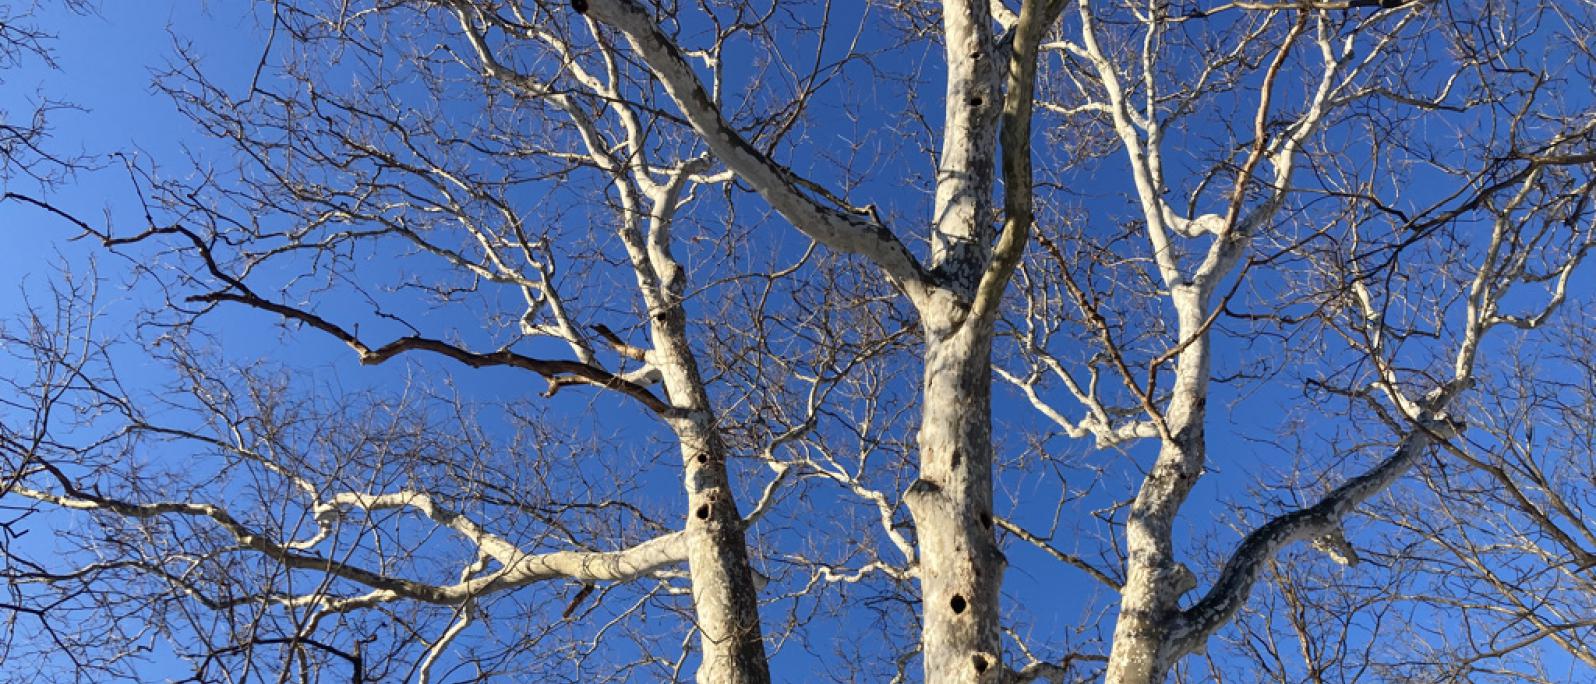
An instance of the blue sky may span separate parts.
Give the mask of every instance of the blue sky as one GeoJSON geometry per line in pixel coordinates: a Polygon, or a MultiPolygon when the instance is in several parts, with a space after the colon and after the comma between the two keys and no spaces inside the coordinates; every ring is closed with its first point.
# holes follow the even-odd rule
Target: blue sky
{"type": "MultiPolygon", "coordinates": [[[[8,85],[0,95],[0,109],[25,112],[41,93],[82,106],[82,111],[64,111],[53,120],[53,145],[93,156],[116,150],[131,150],[140,162],[171,174],[184,175],[188,158],[231,158],[231,150],[201,136],[151,84],[153,74],[172,62],[177,42],[191,43],[218,84],[242,93],[251,80],[264,41],[259,17],[237,16],[221,5],[195,11],[179,3],[107,3],[94,14],[76,15],[48,7],[40,21],[59,35],[53,46],[60,68],[49,71],[36,62],[7,75],[8,85]]],[[[264,315],[224,310],[205,326],[231,359],[283,359],[332,385],[381,386],[401,381],[408,373],[399,363],[371,370],[358,366],[342,347],[316,334],[282,332],[264,315]]],[[[1006,594],[1025,610],[1034,635],[1067,634],[1080,622],[1087,605],[1102,600],[1101,590],[1077,572],[1061,566],[1026,544],[1010,544],[1006,594]]],[[[25,274],[24,288],[38,293],[52,273],[44,265],[57,258],[77,269],[91,257],[99,259],[101,275],[113,283],[125,281],[129,263],[86,242],[65,242],[66,228],[25,207],[0,204],[0,222],[8,226],[9,249],[0,251],[0,272],[25,274]]],[[[1196,532],[1230,517],[1218,495],[1246,484],[1258,446],[1227,429],[1211,429],[1214,472],[1197,486],[1182,522],[1196,532]]],[[[142,222],[127,174],[114,165],[81,174],[44,193],[49,198],[86,216],[107,216],[119,229],[134,230],[142,222]]],[[[900,149],[865,122],[851,130],[811,131],[814,140],[865,141],[863,149],[877,167],[898,167],[922,189],[931,170],[914,149],[900,149]]],[[[1044,472],[1003,481],[998,500],[1019,499],[1021,505],[1008,513],[1033,530],[1047,528],[1061,482],[1044,472]]],[[[856,191],[891,215],[912,216],[925,210],[926,195],[904,191],[898,173],[881,173],[856,191]]],[[[435,363],[421,362],[479,399],[525,392],[527,379],[494,372],[457,372],[435,363]]],[[[941,56],[924,46],[884,53],[885,66],[938,84],[941,56]]],[[[895,93],[848,72],[848,102],[822,100],[819,110],[839,112],[850,102],[881,109],[895,106],[895,93]]],[[[999,386],[998,429],[1024,430],[1040,423],[1034,411],[999,386]]],[[[1271,392],[1261,392],[1234,407],[1245,418],[1238,427],[1267,431],[1280,416],[1252,409],[1272,406],[1271,392]]],[[[149,299],[151,292],[113,288],[102,306],[114,322],[125,324],[131,310],[149,299]]],[[[1086,498],[1098,504],[1126,496],[1135,486],[1134,470],[1114,469],[1117,474],[1086,498]]],[[[811,665],[801,650],[788,648],[775,661],[778,678],[786,680],[811,665]]],[[[159,382],[162,372],[128,353],[128,378],[132,384],[159,382]]],[[[590,404],[567,393],[549,404],[560,415],[585,414],[590,404]]],[[[667,472],[652,471],[654,491],[668,503],[677,490],[667,472]]],[[[823,660],[832,630],[846,631],[849,620],[809,634],[823,660]]],[[[0,314],[9,317],[22,312],[22,300],[13,289],[0,298],[0,314]]],[[[791,163],[803,167],[809,155],[825,151],[824,145],[801,145],[792,151],[791,163]]],[[[777,220],[762,228],[784,237],[775,243],[802,248],[777,220]]],[[[611,435],[644,425],[599,423],[595,428],[611,435]]],[[[1132,449],[1131,460],[1148,463],[1152,444],[1132,449]]],[[[879,42],[891,37],[865,30],[863,47],[879,42]]],[[[1111,452],[1091,457],[1098,464],[1126,458],[1111,452]]],[[[1233,398],[1221,386],[1214,403],[1230,406],[1233,398]]],[[[1107,200],[1129,189],[1109,187],[1099,191],[1107,200]]],[[[1051,447],[1076,452],[1080,446],[1054,440],[1051,447]]],[[[749,213],[761,212],[758,201],[741,198],[749,213]]],[[[1024,443],[1007,439],[1003,448],[1014,454],[1024,443]]],[[[176,664],[157,660],[152,674],[176,664]]]]}
{"type": "MultiPolygon", "coordinates": [[[[12,113],[29,111],[42,93],[83,107],[54,117],[52,145],[93,156],[119,150],[134,152],[139,164],[180,178],[189,172],[188,158],[231,161],[234,152],[202,136],[150,82],[174,58],[174,42],[189,42],[204,59],[206,72],[224,88],[243,93],[252,79],[265,38],[260,13],[235,15],[232,6],[108,2],[94,14],[78,15],[47,7],[40,21],[60,36],[52,45],[61,68],[50,71],[35,61],[6,75],[0,108],[12,113]]],[[[1228,548],[1238,536],[1228,525],[1238,517],[1227,501],[1242,499],[1257,476],[1276,477],[1305,456],[1308,462],[1330,462],[1343,454],[1314,455],[1339,424],[1315,425],[1294,406],[1296,389],[1283,381],[1242,390],[1217,384],[1210,404],[1216,408],[1209,427],[1210,474],[1199,483],[1180,519],[1192,547],[1228,548]],[[1301,454],[1265,442],[1281,424],[1304,420],[1301,454]]],[[[542,389],[537,379],[495,371],[464,371],[433,361],[365,368],[335,341],[304,331],[284,331],[263,314],[225,310],[207,319],[206,329],[229,359],[285,362],[325,387],[395,389],[414,376],[451,384],[463,395],[483,401],[520,397],[542,389]]],[[[128,325],[134,309],[153,300],[146,280],[131,288],[117,287],[148,253],[129,249],[129,259],[104,253],[88,242],[66,242],[70,230],[36,211],[13,203],[0,205],[8,248],[0,251],[0,273],[20,274],[18,286],[0,292],[0,319],[10,319],[24,311],[23,291],[42,297],[56,259],[77,270],[94,257],[110,286],[102,305],[112,326],[128,325]]],[[[900,225],[912,225],[928,204],[922,190],[931,171],[920,151],[896,143],[911,139],[873,129],[868,115],[848,128],[813,130],[787,157],[796,167],[827,170],[826,157],[856,140],[878,175],[854,189],[858,196],[877,203],[900,225]]],[[[1089,579],[1021,543],[1010,543],[1005,593],[1038,641],[1069,633],[1103,597],[1089,579]]],[[[547,402],[548,420],[572,424],[608,443],[620,443],[637,462],[641,489],[657,508],[669,511],[679,492],[657,430],[634,410],[572,389],[547,402]]],[[[107,217],[111,225],[128,231],[142,225],[132,182],[118,166],[111,164],[38,192],[84,216],[107,217]]],[[[1138,483],[1138,470],[1150,462],[1151,443],[1125,453],[1084,453],[1082,445],[1056,439],[1045,443],[1055,458],[1102,467],[1110,474],[1072,512],[1128,497],[1138,483]]],[[[1048,468],[1027,468],[1000,482],[999,505],[1019,502],[1008,514],[1031,529],[1044,529],[1053,517],[1060,482],[1048,468]]],[[[798,681],[873,616],[856,614],[820,622],[808,636],[813,652],[796,645],[779,651],[774,664],[779,681],[798,681]]],[[[894,48],[891,35],[867,29],[860,45],[880,51],[881,68],[918,77],[939,88],[939,55],[922,47],[894,48]]],[[[821,99],[820,119],[860,106],[869,114],[891,109],[900,90],[873,85],[853,70],[842,79],[844,94],[821,99]]],[[[1001,385],[995,410],[1004,458],[1015,458],[1027,449],[1019,435],[1042,424],[1036,413],[1001,385]]],[[[719,211],[737,213],[769,232],[771,252],[782,256],[801,252],[803,245],[780,220],[768,217],[759,201],[741,195],[719,211]]],[[[1117,156],[1096,167],[1099,179],[1081,179],[1085,208],[1121,211],[1130,186],[1104,181],[1122,172],[1117,156]]],[[[1281,350],[1266,344],[1258,349],[1229,338],[1221,343],[1215,365],[1220,374],[1251,365],[1255,355],[1279,355],[1281,350]]],[[[128,349],[122,370],[130,384],[156,386],[166,373],[128,349]]],[[[465,314],[447,313],[434,320],[469,331],[473,323],[465,314]]],[[[163,656],[152,662],[150,674],[175,672],[176,663],[163,656]]],[[[765,474],[751,467],[743,491],[757,492],[765,474]]],[[[328,302],[326,309],[355,316],[360,303],[328,302]]],[[[771,533],[774,540],[802,539],[805,530],[782,529],[771,533]]],[[[767,623],[783,618],[784,605],[770,608],[767,623]]],[[[1292,502],[1252,502],[1272,511],[1292,502]]],[[[1584,270],[1580,286],[1588,292],[1591,269],[1584,270]]],[[[1072,487],[1081,471],[1063,470],[1072,487]]],[[[1198,573],[1211,580],[1211,567],[1198,573]]]]}

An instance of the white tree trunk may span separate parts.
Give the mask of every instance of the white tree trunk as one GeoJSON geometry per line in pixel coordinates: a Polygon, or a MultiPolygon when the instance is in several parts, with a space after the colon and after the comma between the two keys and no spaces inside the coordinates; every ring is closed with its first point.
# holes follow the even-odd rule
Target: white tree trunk
{"type": "Polygon", "coordinates": [[[688,500],[688,562],[702,658],[696,680],[703,684],[762,684],[770,681],[759,619],[758,598],[749,562],[742,517],[735,502],[726,465],[727,452],[714,423],[708,397],[686,337],[685,317],[680,307],[672,305],[667,311],[653,313],[655,349],[661,379],[678,414],[670,418],[678,438],[684,465],[684,482],[688,500]]]}
{"type": "Polygon", "coordinates": [[[1205,457],[1205,423],[1209,368],[1210,346],[1203,328],[1207,299],[1196,285],[1179,285],[1172,290],[1181,340],[1191,341],[1177,357],[1173,393],[1164,417],[1166,428],[1157,460],[1133,503],[1126,525],[1127,572],[1105,680],[1117,684],[1147,684],[1163,681],[1172,660],[1163,653],[1171,628],[1179,615],[1178,598],[1196,585],[1192,572],[1178,561],[1173,546],[1173,526],[1178,512],[1201,473],[1205,457]]]}
{"type": "Polygon", "coordinates": [[[915,521],[919,547],[919,576],[923,599],[923,658],[927,682],[997,682],[1002,670],[999,619],[999,591],[1005,559],[997,547],[993,533],[992,486],[990,331],[962,327],[942,337],[928,324],[923,389],[923,419],[918,438],[921,474],[905,497],[915,521]]]}
{"type": "Polygon", "coordinates": [[[991,321],[987,312],[970,310],[987,269],[992,232],[992,197],[996,173],[996,134],[1003,103],[1000,99],[990,4],[985,0],[962,0],[943,3],[947,76],[943,142],[933,214],[931,267],[939,288],[918,306],[925,338],[922,418],[918,439],[920,473],[904,497],[916,524],[922,604],[922,657],[927,682],[996,682],[1002,678],[999,591],[1005,562],[993,535],[991,412],[991,321]]]}
{"type": "MultiPolygon", "coordinates": [[[[651,14],[633,0],[586,0],[573,6],[624,33],[716,157],[808,236],[834,249],[863,255],[875,262],[917,307],[925,334],[922,422],[919,436],[920,476],[905,495],[919,536],[917,567],[924,599],[922,657],[928,683],[999,681],[1003,676],[998,598],[1004,561],[992,533],[991,346],[996,305],[1016,264],[1030,226],[1029,126],[1037,40],[1062,3],[1024,2],[1011,63],[995,42],[990,0],[947,0],[942,10],[948,71],[943,139],[933,217],[929,268],[924,267],[885,226],[816,202],[792,183],[792,175],[751,145],[730,127],[676,46],[656,25],[651,14]],[[993,196],[998,171],[996,145],[1000,121],[1005,128],[1006,183],[1014,188],[1004,203],[1011,215],[994,249],[993,196]],[[1010,99],[1005,101],[998,83],[1008,66],[1010,99]]],[[[692,435],[708,427],[688,422],[678,429],[688,463],[688,486],[695,518],[707,511],[710,533],[736,521],[722,465],[711,449],[696,453],[692,435]]],[[[745,556],[740,535],[693,550],[694,590],[718,594],[713,600],[700,599],[699,620],[710,620],[710,611],[739,602],[744,589],[709,585],[716,578],[700,575],[699,552],[728,563],[745,556]]],[[[684,403],[665,369],[673,406],[707,406],[707,402],[684,403]]],[[[755,600],[737,603],[754,616],[755,600]]],[[[700,676],[717,682],[718,671],[700,676]]],[[[737,660],[752,651],[725,655],[737,660]]]]}

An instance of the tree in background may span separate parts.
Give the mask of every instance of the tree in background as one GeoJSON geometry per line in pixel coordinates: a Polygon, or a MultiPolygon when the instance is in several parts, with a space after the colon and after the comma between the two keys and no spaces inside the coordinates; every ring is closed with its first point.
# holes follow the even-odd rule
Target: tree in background
{"type": "MultiPolygon", "coordinates": [[[[54,652],[82,677],[137,673],[155,635],[202,680],[333,676],[430,681],[497,677],[768,682],[788,657],[820,678],[1143,682],[1259,671],[1324,674],[1331,657],[1290,664],[1253,646],[1282,615],[1310,654],[1324,653],[1337,614],[1342,633],[1375,633],[1364,616],[1414,598],[1349,580],[1380,557],[1378,574],[1438,571],[1385,543],[1443,536],[1401,523],[1396,493],[1429,479],[1426,459],[1483,468],[1467,446],[1474,398],[1505,395],[1477,367],[1516,330],[1536,331],[1570,300],[1591,242],[1593,104],[1568,74],[1589,74],[1590,8],[1419,3],[1379,9],[1344,3],[1127,4],[955,1],[644,4],[629,0],[272,4],[259,65],[246,85],[218,80],[189,49],[157,83],[206,136],[230,148],[176,177],[134,167],[146,220],[132,229],[90,221],[33,194],[10,193],[126,254],[151,305],[128,335],[101,335],[99,280],[79,272],[63,280],[48,305],[4,335],[17,367],[4,424],[5,500],[77,544],[60,558],[14,543],[5,552],[13,616],[44,628],[10,646],[54,652]],[[367,387],[344,387],[291,368],[286,350],[255,363],[228,356],[228,338],[267,319],[283,323],[285,345],[333,341],[363,365],[415,367],[367,387]],[[1281,406],[1280,419],[1230,418],[1248,430],[1279,429],[1270,450],[1302,458],[1284,475],[1218,451],[1239,445],[1210,399],[1281,406]],[[1204,475],[1235,468],[1262,488],[1234,521],[1181,514],[1204,475]],[[1320,561],[1287,546],[1302,539],[1353,569],[1316,575],[1339,601],[1300,600],[1299,580],[1320,561]],[[1036,559],[1050,596],[1003,593],[1008,556],[1036,559]],[[123,382],[126,348],[162,361],[166,384],[156,391],[123,382]],[[1019,439],[994,439],[992,375],[1014,390],[997,424],[1019,439]],[[1084,616],[1068,634],[1033,632],[1066,610],[1084,616]],[[495,373],[492,389],[473,388],[466,367],[495,373]]],[[[1466,638],[1482,661],[1536,652],[1526,637],[1498,653],[1466,638]]]]}

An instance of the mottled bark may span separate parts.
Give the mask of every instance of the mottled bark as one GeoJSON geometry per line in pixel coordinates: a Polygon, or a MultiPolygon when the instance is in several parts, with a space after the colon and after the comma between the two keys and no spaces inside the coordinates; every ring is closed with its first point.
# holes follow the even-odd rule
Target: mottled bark
{"type": "Polygon", "coordinates": [[[1173,397],[1164,418],[1163,440],[1157,460],[1133,503],[1126,525],[1127,573],[1105,681],[1125,684],[1162,681],[1169,663],[1158,657],[1178,613],[1178,599],[1195,584],[1190,570],[1177,560],[1173,543],[1173,525],[1180,508],[1203,469],[1205,454],[1204,428],[1211,348],[1203,329],[1207,306],[1206,297],[1195,286],[1181,285],[1173,290],[1181,340],[1191,341],[1177,357],[1173,397]]]}
{"type": "Polygon", "coordinates": [[[962,682],[997,681],[1000,671],[999,589],[1005,562],[993,535],[992,482],[990,331],[965,326],[943,335],[929,325],[923,382],[923,417],[918,439],[921,475],[905,497],[915,521],[919,544],[919,576],[923,600],[922,652],[927,682],[962,682]]]}
{"type": "Polygon", "coordinates": [[[688,562],[703,661],[697,673],[697,681],[705,683],[757,683],[770,681],[759,618],[758,596],[751,573],[741,517],[731,490],[726,464],[726,451],[706,411],[693,411],[675,421],[683,455],[689,512],[686,526],[689,535],[688,562]]]}
{"type": "MultiPolygon", "coordinates": [[[[559,619],[614,615],[584,649],[655,603],[647,586],[631,608],[615,609],[625,582],[681,582],[685,563],[694,610],[680,661],[703,683],[771,681],[746,528],[782,507],[790,481],[836,485],[869,503],[900,558],[884,560],[861,535],[815,536],[812,554],[782,553],[801,589],[768,593],[803,610],[821,583],[920,582],[920,645],[865,645],[857,662],[893,660],[900,680],[917,657],[927,682],[1158,681],[1246,609],[1250,591],[1288,544],[1309,539],[1340,561],[1372,538],[1342,521],[1416,468],[1436,446],[1486,469],[1572,558],[1558,566],[1577,573],[1596,563],[1536,497],[1466,455],[1447,405],[1469,386],[1481,337],[1494,326],[1536,330],[1561,303],[1590,237],[1592,117],[1532,107],[1560,70],[1470,77],[1516,59],[1524,37],[1467,49],[1456,75],[1426,67],[1476,24],[1489,16],[1435,24],[1421,3],[1346,4],[1233,3],[1198,10],[1077,0],[1080,33],[1048,36],[1057,68],[1042,95],[1062,118],[1058,147],[1100,155],[1115,140],[1126,158],[1099,169],[1130,183],[1139,217],[1093,202],[1086,221],[1072,215],[1081,198],[1066,186],[1041,206],[1059,279],[1024,266],[1028,299],[1016,353],[1040,361],[1009,380],[1071,438],[1096,437],[1100,448],[1158,439],[1153,463],[1121,461],[1141,486],[1108,523],[1103,558],[1125,556],[1124,578],[1054,546],[1073,526],[1059,522],[1043,536],[995,517],[991,374],[994,322],[1035,220],[1030,136],[1037,49],[1064,0],[939,0],[908,9],[913,30],[945,49],[944,117],[934,137],[902,149],[936,149],[934,201],[907,243],[860,194],[888,164],[804,154],[836,87],[877,54],[830,41],[831,3],[758,17],[721,4],[677,12],[643,0],[514,3],[438,0],[317,17],[318,3],[287,3],[270,30],[300,41],[282,62],[269,49],[250,97],[236,103],[202,77],[171,91],[205,130],[238,142],[247,185],[199,190],[132,170],[174,220],[114,238],[33,197],[4,193],[119,247],[171,238],[182,253],[169,293],[204,287],[173,307],[182,328],[214,307],[242,304],[338,339],[371,366],[420,352],[467,367],[530,370],[557,388],[576,384],[630,398],[666,424],[680,447],[683,527],[636,543],[634,530],[675,528],[589,484],[584,462],[559,513],[543,515],[553,476],[522,484],[523,440],[493,451],[494,429],[437,430],[421,410],[415,428],[368,429],[366,415],[270,405],[301,392],[250,379],[268,400],[246,408],[216,401],[231,391],[174,351],[207,426],[202,434],[147,424],[135,400],[101,392],[118,384],[41,327],[22,342],[41,366],[37,415],[122,413],[128,430],[80,450],[42,419],[30,447],[11,439],[8,495],[67,511],[92,512],[81,575],[118,584],[137,571],[168,593],[136,598],[162,612],[201,607],[249,630],[189,628],[211,651],[173,652],[208,669],[266,663],[268,645],[313,678],[307,644],[352,661],[406,665],[425,683],[435,662],[545,670],[569,649],[475,643],[450,654],[452,640],[491,613],[491,596],[542,583],[575,590],[559,619]],[[1175,521],[1204,469],[1211,327],[1278,335],[1281,348],[1320,328],[1347,345],[1301,367],[1311,394],[1353,401],[1343,433],[1365,442],[1364,403],[1402,443],[1307,506],[1265,519],[1224,560],[1212,585],[1180,605],[1198,581],[1176,554],[1175,521]],[[901,328],[830,328],[831,294],[854,283],[851,269],[791,288],[800,309],[707,305],[737,282],[810,269],[809,258],[775,275],[737,228],[684,264],[671,255],[671,219],[706,188],[736,180],[820,247],[870,260],[917,311],[924,345],[915,479],[896,501],[904,473],[865,459],[907,440],[897,414],[877,421],[876,398],[898,407],[901,328]],[[468,330],[372,341],[300,285],[322,276],[375,292],[388,268],[355,268],[349,254],[389,255],[388,240],[458,271],[475,290],[503,287],[525,299],[468,330]],[[1000,591],[1006,566],[995,523],[1116,591],[1113,639],[1049,663],[1059,649],[1014,648],[1026,664],[1005,665],[1000,591]],[[219,470],[264,477],[251,504],[165,498],[186,473],[101,465],[122,434],[195,444],[228,457],[219,470]],[[728,443],[743,457],[759,451],[775,474],[745,520],[735,500],[728,443]],[[369,89],[323,88],[315,59],[354,50],[372,55],[369,89]],[[709,315],[749,314],[746,340],[698,341],[682,303],[693,292],[709,315]],[[270,574],[325,575],[318,588],[291,595],[209,559],[251,557],[270,574]],[[643,303],[612,301],[616,259],[583,226],[616,230],[643,303]],[[1477,165],[1405,127],[1418,118],[1464,134],[1486,157],[1477,165]],[[290,448],[296,423],[343,428],[362,449],[290,448]],[[365,609],[380,623],[405,612],[417,617],[375,644],[341,616],[365,609]],[[404,489],[330,489],[367,468],[405,475],[404,489]],[[552,186],[543,203],[589,190],[593,171],[607,184],[579,206],[522,205],[526,190],[552,186]],[[796,25],[818,28],[810,73],[787,51],[811,45],[769,36],[796,25]],[[823,176],[848,177],[846,191],[830,191],[780,161],[789,151],[823,176]],[[777,81],[748,76],[722,60],[750,57],[785,67],[777,81]],[[1061,383],[1083,406],[1078,421],[1048,406],[1047,383],[1061,383]],[[464,42],[433,35],[426,22],[439,10],[453,12],[464,42]],[[481,86],[487,113],[472,124],[453,97],[481,86]],[[1482,261],[1465,297],[1418,282],[1459,282],[1470,259],[1482,261]],[[1432,45],[1406,40],[1409,26],[1465,29],[1432,45]],[[1459,344],[1448,381],[1423,345],[1459,344]],[[1102,337],[1100,355],[1072,348],[1080,321],[1102,337]],[[340,616],[323,647],[303,611],[340,616]],[[165,555],[134,545],[125,530],[172,541],[165,555]],[[492,531],[519,509],[540,515],[503,536],[492,531]],[[1410,187],[1455,173],[1458,187],[1414,194],[1410,187]],[[831,451],[857,439],[859,459],[840,468],[831,451]],[[430,525],[453,542],[434,550],[414,526],[430,525]],[[456,580],[426,583],[465,549],[456,580]],[[479,350],[460,341],[485,330],[501,348],[479,350]],[[1127,226],[1146,231],[1144,252],[1124,248],[1127,226]],[[527,356],[549,341],[569,345],[569,356],[527,356]],[[807,415],[788,414],[798,387],[808,384],[807,415]],[[1371,154],[1344,155],[1362,136],[1375,139],[1371,154]],[[598,276],[560,298],[572,273],[598,276]],[[332,29],[329,53],[304,40],[332,29]],[[545,549],[551,534],[570,538],[572,550],[545,549]],[[1497,221],[1489,244],[1476,239],[1483,221],[1497,221]],[[1126,387],[1098,391],[1105,369],[1126,387]],[[286,254],[317,254],[302,272],[286,254]],[[609,366],[591,330],[621,359],[609,366]],[[795,332],[761,336],[768,321],[795,332]],[[577,613],[595,593],[607,605],[577,613]],[[441,633],[427,622],[452,612],[441,633]]],[[[673,661],[678,643],[661,632],[572,670],[591,679],[673,661]]],[[[69,615],[99,588],[62,573],[18,575],[43,590],[17,613],[69,615]]],[[[1492,631],[1479,661],[1590,625],[1511,610],[1531,631],[1492,631]]],[[[72,646],[121,631],[127,591],[114,584],[94,601],[113,629],[77,631],[72,646]]],[[[884,86],[875,99],[903,87],[915,123],[935,85],[913,77],[884,86]]],[[[1244,363],[1226,375],[1274,389],[1277,366],[1244,363]]],[[[1088,177],[1050,150],[1047,187],[1088,177]]],[[[773,643],[821,634],[797,619],[773,627],[773,643]]],[[[702,227],[742,206],[733,196],[689,221],[702,227]]],[[[899,114],[868,105],[846,112],[857,126],[899,114]]],[[[462,280],[400,283],[463,297],[462,280]]],[[[375,316],[409,326],[398,310],[368,294],[375,316]]],[[[1338,476],[1332,469],[1292,483],[1294,496],[1338,476]]],[[[1072,481],[1058,505],[1091,504],[1072,481]]],[[[1293,622],[1301,641],[1335,641],[1293,622]]],[[[1440,647],[1456,673],[1475,666],[1440,647]]],[[[564,437],[539,421],[525,435],[564,437]]],[[[1502,606],[1524,608],[1513,583],[1502,606]]]]}
{"type": "MultiPolygon", "coordinates": [[[[905,495],[919,538],[917,566],[923,594],[923,659],[927,682],[997,681],[1003,677],[998,598],[1004,562],[993,535],[991,412],[992,318],[1030,229],[1030,115],[1037,39],[1062,6],[1057,2],[1026,1],[1016,27],[1012,52],[998,51],[989,0],[950,0],[942,4],[948,77],[928,268],[921,265],[891,232],[877,222],[816,203],[797,188],[791,173],[748,144],[725,120],[676,46],[656,25],[651,14],[631,0],[591,0],[573,6],[622,32],[717,158],[805,234],[829,247],[869,257],[901,288],[919,311],[925,336],[922,421],[919,434],[920,476],[905,495]],[[995,248],[993,202],[997,173],[997,133],[1003,124],[1009,219],[995,248]],[[1004,101],[998,84],[1006,65],[1010,100],[1004,101]]],[[[695,518],[702,513],[713,525],[731,525],[736,519],[714,442],[689,439],[700,430],[694,414],[679,420],[695,518]],[[705,450],[695,455],[688,444],[700,443],[705,450]]],[[[703,589],[696,554],[693,563],[695,591],[724,592],[713,601],[738,601],[738,588],[703,589]]],[[[674,406],[700,406],[678,395],[669,370],[662,366],[674,406]]],[[[732,554],[730,536],[719,553],[732,554]]],[[[656,345],[663,342],[656,323],[656,345]]]]}
{"type": "Polygon", "coordinates": [[[922,390],[923,411],[919,436],[920,476],[906,495],[919,538],[919,576],[923,599],[922,658],[927,682],[984,682],[1001,680],[1006,669],[1002,665],[999,596],[1005,560],[995,540],[992,504],[991,371],[992,318],[1026,240],[1031,223],[1030,124],[1036,45],[1040,34],[1056,15],[1058,2],[1026,1],[1014,29],[1014,43],[1007,69],[1007,100],[999,100],[997,59],[990,2],[944,2],[943,15],[948,72],[943,143],[934,209],[931,260],[940,288],[919,307],[926,341],[922,390]],[[995,140],[1000,122],[1003,130],[1006,223],[996,246],[991,246],[992,195],[997,173],[995,140]]]}
{"type": "Polygon", "coordinates": [[[1276,517],[1246,536],[1225,564],[1218,579],[1201,600],[1181,614],[1170,630],[1158,660],[1165,670],[1181,657],[1200,648],[1213,633],[1234,618],[1244,605],[1259,574],[1281,549],[1293,542],[1328,534],[1340,534],[1342,519],[1351,514],[1362,503],[1390,486],[1412,468],[1433,442],[1432,436],[1452,437],[1456,430],[1448,423],[1426,420],[1421,427],[1409,433],[1392,455],[1370,470],[1338,486],[1315,505],[1276,517]]]}
{"type": "Polygon", "coordinates": [[[685,318],[679,307],[654,315],[653,336],[657,345],[652,355],[676,412],[669,421],[679,440],[687,498],[688,563],[702,655],[697,681],[707,684],[756,684],[770,681],[759,618],[758,597],[751,571],[741,515],[735,502],[726,464],[727,451],[715,425],[708,398],[687,340],[685,318]]]}
{"type": "Polygon", "coordinates": [[[943,155],[939,176],[932,250],[935,272],[943,278],[942,298],[932,298],[920,311],[926,342],[922,390],[923,412],[919,435],[920,477],[906,494],[919,539],[919,573],[923,602],[922,658],[927,682],[986,682],[1002,680],[1000,588],[1006,561],[996,543],[992,503],[993,449],[991,430],[991,350],[994,312],[1026,242],[1031,221],[1030,126],[1036,47],[1040,35],[1056,16],[1061,2],[1026,1],[1015,27],[1005,100],[998,106],[989,3],[976,2],[947,3],[944,12],[949,70],[943,155]],[[996,247],[988,248],[992,188],[996,172],[993,139],[1001,121],[1006,221],[996,247]]]}
{"type": "Polygon", "coordinates": [[[996,175],[996,132],[1002,106],[998,89],[998,74],[989,3],[984,0],[945,1],[942,11],[948,72],[944,108],[944,129],[933,213],[931,267],[943,286],[965,299],[972,296],[985,267],[992,233],[992,196],[996,175]]]}
{"type": "Polygon", "coordinates": [[[715,421],[715,415],[689,339],[687,318],[681,304],[686,283],[685,273],[673,255],[667,238],[685,173],[650,194],[647,238],[639,234],[632,220],[623,234],[648,309],[653,350],[644,353],[645,360],[657,368],[672,410],[668,420],[677,437],[683,462],[687,507],[688,563],[702,658],[696,680],[705,684],[757,684],[770,681],[760,622],[757,593],[748,556],[743,519],[734,498],[727,467],[727,451],[715,421]]]}

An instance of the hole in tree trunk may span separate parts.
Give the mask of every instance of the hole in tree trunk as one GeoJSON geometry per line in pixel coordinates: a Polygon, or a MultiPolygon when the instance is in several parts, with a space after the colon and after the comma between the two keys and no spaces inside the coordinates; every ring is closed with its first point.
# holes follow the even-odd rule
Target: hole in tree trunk
{"type": "Polygon", "coordinates": [[[710,458],[705,454],[698,454],[697,459],[698,463],[702,464],[706,464],[710,458]]]}
{"type": "Polygon", "coordinates": [[[955,614],[962,614],[967,606],[966,599],[961,595],[954,595],[950,602],[950,606],[955,614]]]}
{"type": "Polygon", "coordinates": [[[969,103],[971,106],[980,107],[984,102],[983,98],[979,96],[969,98],[969,103]]]}
{"type": "Polygon", "coordinates": [[[710,513],[710,505],[704,504],[699,507],[696,511],[696,517],[702,520],[707,520],[710,513]]]}
{"type": "Polygon", "coordinates": [[[983,673],[989,665],[986,658],[983,654],[976,654],[972,656],[973,666],[977,673],[983,673]]]}
{"type": "Polygon", "coordinates": [[[980,516],[980,520],[983,527],[989,530],[993,527],[993,518],[990,513],[983,512],[980,516]]]}

